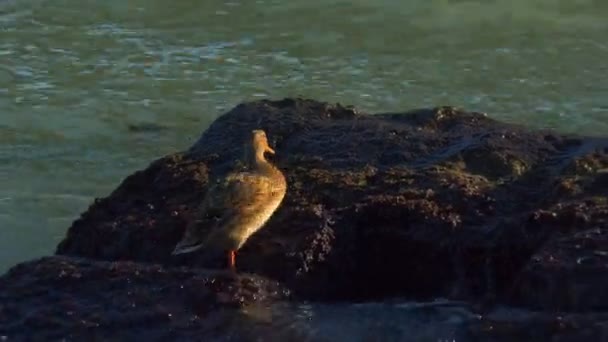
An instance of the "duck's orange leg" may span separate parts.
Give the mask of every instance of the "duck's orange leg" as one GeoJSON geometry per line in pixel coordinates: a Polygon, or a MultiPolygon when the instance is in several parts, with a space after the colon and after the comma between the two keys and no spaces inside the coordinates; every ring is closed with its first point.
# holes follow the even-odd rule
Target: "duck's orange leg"
{"type": "Polygon", "coordinates": [[[236,251],[234,250],[229,250],[228,253],[228,265],[230,270],[232,271],[236,271],[236,251]]]}

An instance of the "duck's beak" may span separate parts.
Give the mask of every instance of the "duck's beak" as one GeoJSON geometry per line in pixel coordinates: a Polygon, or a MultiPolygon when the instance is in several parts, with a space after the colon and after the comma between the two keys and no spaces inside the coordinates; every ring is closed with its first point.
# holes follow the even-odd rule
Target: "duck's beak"
{"type": "Polygon", "coordinates": [[[275,152],[272,148],[267,145],[265,149],[265,152],[267,152],[274,155],[275,153],[275,152]]]}

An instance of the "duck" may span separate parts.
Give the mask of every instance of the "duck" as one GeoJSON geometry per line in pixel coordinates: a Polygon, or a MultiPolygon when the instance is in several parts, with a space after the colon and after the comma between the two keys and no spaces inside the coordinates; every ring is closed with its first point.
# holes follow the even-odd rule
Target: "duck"
{"type": "Polygon", "coordinates": [[[282,202],[287,190],[287,183],[284,174],[264,156],[268,153],[274,155],[276,151],[269,146],[267,136],[264,130],[254,129],[245,144],[245,163],[248,171],[233,172],[222,178],[216,179],[209,188],[198,210],[199,218],[206,217],[216,217],[210,229],[204,229],[198,224],[199,220],[195,220],[187,226],[182,237],[173,250],[172,255],[186,254],[200,250],[213,251],[227,253],[228,267],[231,271],[236,271],[236,253],[254,233],[261,229],[276,211],[282,202]]]}

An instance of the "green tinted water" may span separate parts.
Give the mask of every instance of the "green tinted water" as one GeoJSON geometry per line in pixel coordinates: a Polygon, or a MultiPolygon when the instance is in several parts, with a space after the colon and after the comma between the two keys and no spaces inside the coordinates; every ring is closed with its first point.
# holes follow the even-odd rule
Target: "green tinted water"
{"type": "Polygon", "coordinates": [[[446,104],[487,112],[494,117],[535,127],[552,127],[562,131],[608,136],[608,2],[601,0],[536,0],[478,1],[420,0],[405,1],[269,0],[259,1],[55,0],[0,0],[0,272],[17,262],[53,252],[69,225],[95,197],[106,196],[124,177],[158,157],[188,147],[215,117],[242,101],[270,97],[301,96],[353,105],[370,112],[391,111],[446,104]]]}

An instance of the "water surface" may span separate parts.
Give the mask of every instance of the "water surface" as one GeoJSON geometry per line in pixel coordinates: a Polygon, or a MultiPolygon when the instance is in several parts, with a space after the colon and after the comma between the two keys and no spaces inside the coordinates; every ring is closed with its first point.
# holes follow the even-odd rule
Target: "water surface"
{"type": "Polygon", "coordinates": [[[244,1],[72,0],[0,0],[0,273],[19,261],[52,253],[72,221],[89,205],[93,198],[107,195],[124,177],[162,155],[187,148],[215,117],[242,101],[271,97],[302,96],[354,105],[368,112],[399,111],[417,107],[449,104],[486,112],[493,117],[534,127],[549,127],[568,132],[608,136],[608,2],[601,0],[527,0],[493,1],[418,0],[405,1],[271,0],[244,1]]]}

